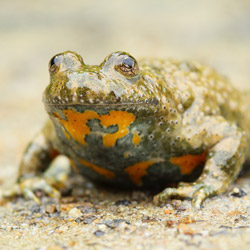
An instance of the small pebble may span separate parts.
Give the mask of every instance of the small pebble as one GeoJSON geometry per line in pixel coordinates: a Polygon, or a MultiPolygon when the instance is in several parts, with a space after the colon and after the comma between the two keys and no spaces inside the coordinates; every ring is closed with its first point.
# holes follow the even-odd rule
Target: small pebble
{"type": "Polygon", "coordinates": [[[232,229],[232,227],[230,226],[221,225],[219,228],[232,229]]]}
{"type": "Polygon", "coordinates": [[[247,194],[243,189],[235,188],[234,188],[230,195],[234,197],[240,198],[246,196],[247,194]]]}
{"type": "Polygon", "coordinates": [[[29,226],[30,225],[26,223],[22,223],[21,226],[23,228],[28,228],[29,226]]]}
{"type": "Polygon", "coordinates": [[[83,219],[82,217],[79,217],[75,219],[75,222],[79,224],[80,223],[84,220],[83,219]]]}
{"type": "Polygon", "coordinates": [[[179,233],[182,233],[188,235],[192,235],[197,233],[196,231],[192,229],[189,225],[181,223],[180,223],[177,228],[178,228],[179,233]]]}
{"type": "Polygon", "coordinates": [[[179,223],[187,224],[192,223],[196,222],[195,221],[194,219],[188,216],[185,217],[181,218],[180,217],[179,223]]]}
{"type": "Polygon", "coordinates": [[[151,217],[149,216],[143,216],[142,218],[142,222],[146,222],[151,221],[151,217]]]}
{"type": "Polygon", "coordinates": [[[41,208],[40,207],[39,205],[33,205],[30,209],[31,213],[40,213],[41,208]]]}
{"type": "Polygon", "coordinates": [[[71,208],[68,214],[70,216],[76,218],[82,216],[82,213],[80,209],[76,208],[72,208],[72,210],[71,208]]]}
{"type": "Polygon", "coordinates": [[[102,231],[105,231],[107,229],[106,225],[102,224],[98,224],[98,229],[102,231]]]}
{"type": "Polygon", "coordinates": [[[182,204],[181,204],[177,206],[176,209],[178,211],[185,211],[186,209],[186,207],[182,204]]]}
{"type": "Polygon", "coordinates": [[[176,210],[177,208],[177,207],[181,205],[182,202],[179,200],[173,199],[175,200],[171,200],[170,203],[176,210]]]}
{"type": "Polygon", "coordinates": [[[131,204],[131,201],[130,201],[126,199],[122,200],[119,200],[115,202],[115,205],[120,206],[118,205],[122,205],[127,206],[131,204]]]}
{"type": "Polygon", "coordinates": [[[104,221],[104,224],[108,227],[112,229],[113,229],[119,226],[120,223],[124,221],[123,219],[113,219],[115,220],[110,220],[104,221]]]}
{"type": "Polygon", "coordinates": [[[56,205],[52,204],[54,205],[47,205],[45,209],[46,213],[48,213],[48,214],[56,212],[57,208],[56,210],[56,205]]]}
{"type": "Polygon", "coordinates": [[[106,233],[104,231],[98,230],[94,232],[94,235],[98,237],[102,236],[106,233]]]}
{"type": "Polygon", "coordinates": [[[80,206],[76,208],[80,209],[80,211],[84,214],[96,213],[97,211],[98,210],[94,207],[90,206],[80,206]]]}
{"type": "Polygon", "coordinates": [[[165,211],[164,209],[164,214],[171,214],[171,210],[170,209],[166,209],[165,211]]]}
{"type": "Polygon", "coordinates": [[[59,246],[50,246],[52,247],[47,247],[46,250],[63,250],[65,249],[59,246]]]}
{"type": "Polygon", "coordinates": [[[83,220],[84,224],[91,224],[95,219],[96,221],[96,217],[92,215],[88,215],[90,216],[86,216],[83,220]]]}
{"type": "Polygon", "coordinates": [[[175,223],[175,221],[171,220],[169,220],[165,222],[165,226],[168,227],[172,227],[175,223]]]}

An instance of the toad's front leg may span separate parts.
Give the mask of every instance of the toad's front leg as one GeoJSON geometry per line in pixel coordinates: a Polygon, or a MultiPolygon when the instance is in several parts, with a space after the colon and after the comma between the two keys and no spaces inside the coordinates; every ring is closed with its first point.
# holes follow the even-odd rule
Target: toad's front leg
{"type": "Polygon", "coordinates": [[[154,203],[160,203],[164,202],[171,197],[192,198],[192,206],[199,209],[202,203],[205,199],[219,194],[225,191],[229,185],[237,176],[244,162],[247,147],[245,133],[240,129],[224,120],[222,117],[206,117],[203,123],[199,125],[187,127],[183,129],[183,134],[190,138],[187,139],[193,147],[202,147],[203,149],[208,151],[206,162],[201,176],[193,183],[180,183],[177,188],[167,188],[161,192],[161,193],[154,197],[154,203]],[[188,131],[197,131],[192,137],[188,131]]]}
{"type": "Polygon", "coordinates": [[[4,198],[10,198],[19,195],[24,195],[26,198],[35,200],[38,204],[40,201],[36,196],[34,192],[37,190],[41,190],[50,196],[55,198],[59,198],[60,194],[55,187],[65,182],[68,174],[60,170],[63,168],[58,169],[57,173],[52,176],[47,177],[43,174],[55,157],[59,154],[57,150],[53,147],[53,140],[55,140],[55,133],[54,128],[51,122],[52,121],[48,121],[40,133],[37,134],[32,141],[27,147],[25,151],[20,164],[17,182],[13,187],[3,193],[4,198]]]}

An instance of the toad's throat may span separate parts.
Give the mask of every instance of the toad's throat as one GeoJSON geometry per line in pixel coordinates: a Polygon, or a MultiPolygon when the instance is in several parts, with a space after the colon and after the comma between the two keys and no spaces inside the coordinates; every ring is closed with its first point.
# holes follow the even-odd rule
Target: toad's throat
{"type": "MultiPolygon", "coordinates": [[[[59,113],[55,112],[53,114],[63,126],[65,130],[65,135],[69,140],[73,139],[79,143],[85,146],[87,145],[85,138],[86,135],[90,134],[91,130],[89,126],[88,121],[94,119],[98,119],[101,125],[106,128],[112,126],[117,125],[118,129],[115,133],[104,133],[102,136],[103,145],[106,147],[112,147],[116,145],[117,140],[122,138],[129,133],[129,126],[133,123],[136,118],[134,114],[124,111],[116,111],[112,110],[107,114],[103,115],[99,115],[99,114],[92,110],[87,110],[83,113],[80,113],[72,109],[67,109],[62,111],[66,118],[66,119],[62,118],[59,113]]],[[[134,133],[134,137],[131,142],[137,145],[140,143],[140,138],[138,138],[138,134],[134,133]]]]}

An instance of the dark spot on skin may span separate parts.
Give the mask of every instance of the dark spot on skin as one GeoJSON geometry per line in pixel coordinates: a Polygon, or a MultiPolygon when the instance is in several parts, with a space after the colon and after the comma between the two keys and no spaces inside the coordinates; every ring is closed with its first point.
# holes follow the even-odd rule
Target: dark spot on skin
{"type": "Polygon", "coordinates": [[[152,135],[150,135],[148,136],[149,140],[151,140],[155,137],[152,135]]]}

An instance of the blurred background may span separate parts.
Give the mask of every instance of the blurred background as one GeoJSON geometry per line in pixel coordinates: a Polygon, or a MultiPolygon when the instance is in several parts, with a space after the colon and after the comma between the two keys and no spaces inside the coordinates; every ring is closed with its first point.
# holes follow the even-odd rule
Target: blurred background
{"type": "Polygon", "coordinates": [[[116,0],[112,1],[94,0],[74,0],[70,1],[48,0],[39,1],[27,0],[2,0],[0,11],[0,143],[0,181],[5,185],[14,182],[19,161],[25,146],[39,129],[47,117],[41,100],[42,92],[49,81],[49,77],[47,67],[49,59],[55,54],[67,50],[73,50],[82,55],[86,64],[99,64],[110,53],[117,50],[123,50],[132,54],[135,58],[144,57],[172,57],[180,59],[193,59],[198,60],[215,68],[230,79],[237,88],[244,89],[250,88],[250,0],[160,0],[156,1],[144,0],[116,0]]]}

